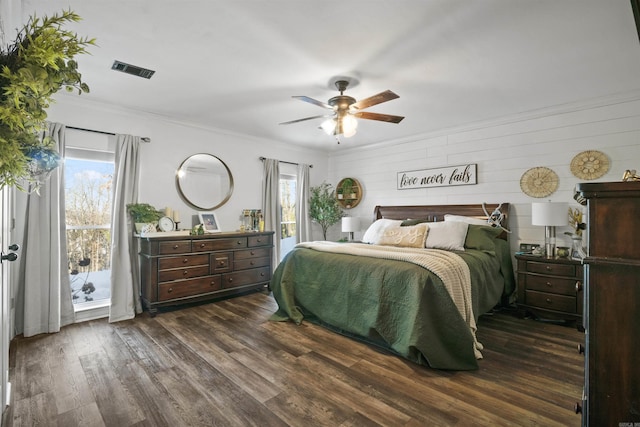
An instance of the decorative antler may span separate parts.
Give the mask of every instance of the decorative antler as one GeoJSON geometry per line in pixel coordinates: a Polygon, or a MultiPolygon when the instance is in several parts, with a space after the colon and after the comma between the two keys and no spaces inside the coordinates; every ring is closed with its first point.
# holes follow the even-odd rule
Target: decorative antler
{"type": "Polygon", "coordinates": [[[483,201],[482,205],[484,213],[487,217],[487,221],[489,225],[500,228],[506,232],[511,234],[511,231],[507,229],[502,225],[502,220],[503,222],[505,216],[500,210],[502,203],[501,203],[489,214],[486,208],[486,203],[483,201]]]}

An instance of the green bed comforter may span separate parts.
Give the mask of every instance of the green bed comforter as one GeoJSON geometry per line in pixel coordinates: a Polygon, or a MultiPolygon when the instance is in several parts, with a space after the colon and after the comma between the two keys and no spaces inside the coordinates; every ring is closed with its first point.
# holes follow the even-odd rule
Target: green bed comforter
{"type": "MultiPolygon", "coordinates": [[[[438,369],[469,370],[478,369],[472,334],[439,278],[427,269],[408,262],[343,254],[335,254],[297,247],[289,253],[276,269],[271,280],[271,288],[279,307],[272,320],[291,320],[299,324],[304,319],[330,327],[334,330],[361,338],[371,343],[382,346],[412,361],[438,369]]],[[[504,294],[513,292],[513,274],[509,257],[497,256],[494,251],[467,250],[458,253],[468,265],[471,273],[473,309],[476,318],[496,305],[504,294]]]]}

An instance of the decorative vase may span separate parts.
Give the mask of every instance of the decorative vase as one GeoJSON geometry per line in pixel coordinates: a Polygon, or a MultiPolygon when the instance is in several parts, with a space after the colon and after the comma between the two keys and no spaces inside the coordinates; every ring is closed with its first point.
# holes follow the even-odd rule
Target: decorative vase
{"type": "Polygon", "coordinates": [[[582,243],[582,236],[574,235],[572,237],[572,242],[571,257],[577,259],[582,259],[586,257],[586,254],[583,248],[582,243]]]}

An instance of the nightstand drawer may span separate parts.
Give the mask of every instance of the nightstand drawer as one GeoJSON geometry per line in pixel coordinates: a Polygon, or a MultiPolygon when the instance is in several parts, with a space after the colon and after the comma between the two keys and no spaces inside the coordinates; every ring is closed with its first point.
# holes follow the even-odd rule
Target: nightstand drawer
{"type": "Polygon", "coordinates": [[[526,304],[529,306],[534,306],[538,308],[558,311],[568,313],[577,313],[576,298],[568,296],[554,294],[527,290],[526,293],[526,304]]]}
{"type": "Polygon", "coordinates": [[[550,262],[543,262],[527,261],[527,272],[552,275],[571,277],[574,277],[576,274],[575,266],[570,264],[557,264],[550,262]]]}
{"type": "Polygon", "coordinates": [[[533,290],[570,296],[576,297],[576,280],[572,279],[566,279],[557,277],[529,275],[526,282],[527,286],[527,290],[533,290]]]}

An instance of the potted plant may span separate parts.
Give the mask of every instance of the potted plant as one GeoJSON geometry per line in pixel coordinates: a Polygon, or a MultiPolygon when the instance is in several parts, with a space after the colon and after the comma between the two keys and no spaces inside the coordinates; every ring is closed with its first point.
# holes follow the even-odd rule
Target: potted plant
{"type": "Polygon", "coordinates": [[[354,183],[352,179],[350,178],[344,178],[341,183],[341,189],[343,193],[345,198],[351,198],[352,188],[354,183]]]}
{"type": "Polygon", "coordinates": [[[68,91],[89,92],[89,88],[82,80],[74,57],[79,54],[85,54],[87,46],[96,44],[93,39],[81,38],[74,33],[61,28],[64,24],[81,20],[78,15],[69,10],[42,19],[32,16],[24,27],[18,32],[15,42],[0,46],[0,144],[0,188],[10,184],[22,189],[19,183],[23,179],[38,183],[45,177],[47,170],[57,166],[57,153],[52,148],[51,140],[47,138],[40,140],[39,133],[44,129],[47,116],[45,110],[53,101],[52,96],[64,87],[68,91]]]}
{"type": "Polygon", "coordinates": [[[324,182],[321,185],[310,188],[309,210],[309,214],[312,220],[321,226],[323,235],[323,239],[327,241],[327,231],[329,227],[340,221],[344,214],[336,198],[334,197],[331,184],[324,182]]]}
{"type": "Polygon", "coordinates": [[[135,225],[136,232],[141,233],[146,224],[152,224],[154,230],[159,219],[164,216],[164,212],[158,210],[150,204],[144,203],[127,204],[127,211],[131,216],[135,225]]]}

